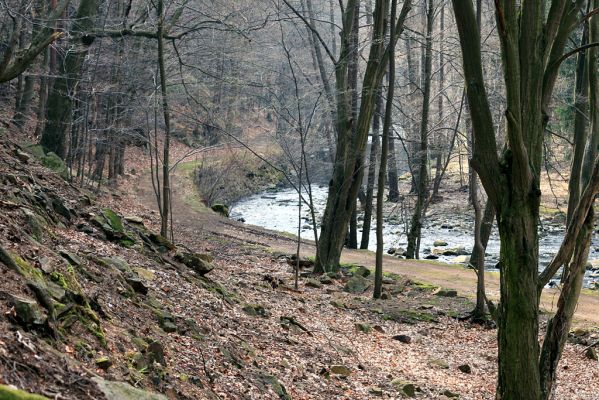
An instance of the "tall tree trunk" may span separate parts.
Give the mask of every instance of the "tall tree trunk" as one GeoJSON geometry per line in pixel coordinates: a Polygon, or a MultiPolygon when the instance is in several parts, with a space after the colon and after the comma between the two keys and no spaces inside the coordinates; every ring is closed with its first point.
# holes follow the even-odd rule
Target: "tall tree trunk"
{"type": "Polygon", "coordinates": [[[72,47],[61,61],[58,71],[60,75],[54,82],[53,87],[48,97],[46,124],[40,142],[44,149],[55,153],[63,159],[66,155],[66,140],[72,116],[73,98],[76,92],[83,66],[84,61],[90,46],[94,38],[89,36],[81,37],[83,33],[91,31],[94,25],[94,20],[98,12],[99,0],[82,0],[79,5],[76,16],[72,26],[71,33],[75,41],[71,42],[72,47]]]}
{"type": "MultiPolygon", "coordinates": [[[[438,101],[438,121],[439,125],[443,124],[444,116],[444,90],[445,80],[444,57],[444,46],[445,12],[444,4],[440,4],[440,8],[439,19],[440,17],[439,26],[440,31],[439,34],[439,63],[438,82],[439,86],[438,101]]],[[[439,191],[442,177],[443,153],[444,140],[443,139],[444,133],[440,133],[436,135],[435,146],[435,176],[433,181],[433,185],[431,197],[433,201],[439,197],[439,191]]]]}
{"type": "MultiPolygon", "coordinates": [[[[575,155],[571,167],[567,224],[575,223],[575,212],[584,188],[591,183],[593,164],[598,153],[599,137],[599,88],[598,53],[596,48],[579,53],[576,78],[575,106],[576,110],[574,144],[575,155]],[[589,104],[586,100],[587,94],[590,101],[590,110],[591,132],[587,134],[586,116],[589,115],[589,104]],[[586,150],[584,156],[580,157],[580,148],[585,148],[586,142],[586,150]]],[[[593,233],[595,217],[593,207],[590,207],[577,237],[572,258],[564,267],[561,291],[555,316],[549,321],[540,359],[540,369],[542,400],[548,400],[553,398],[554,389],[558,367],[568,335],[583,283],[593,233]]],[[[584,27],[582,45],[591,42],[595,43],[599,41],[599,18],[595,17],[584,27]]],[[[587,11],[599,7],[599,0],[588,2],[587,11]]]]}
{"type": "Polygon", "coordinates": [[[161,229],[161,235],[168,238],[168,233],[170,209],[170,138],[171,134],[170,129],[170,113],[168,103],[165,65],[164,46],[164,9],[163,0],[158,0],[157,6],[158,22],[157,36],[158,46],[158,58],[162,104],[165,127],[165,134],[163,148],[162,171],[162,187],[163,191],[162,196],[161,229]]]}
{"type": "Polygon", "coordinates": [[[13,121],[15,125],[21,128],[25,125],[27,116],[33,96],[34,90],[34,84],[35,78],[31,75],[27,75],[24,79],[24,83],[22,93],[13,121]]]}
{"type": "MultiPolygon", "coordinates": [[[[335,65],[337,100],[337,125],[338,141],[332,177],[329,184],[329,193],[323,217],[322,228],[315,264],[315,272],[328,271],[338,267],[339,261],[353,206],[361,185],[363,157],[376,98],[385,70],[385,64],[381,62],[390,46],[384,46],[384,29],[388,3],[384,0],[377,0],[374,13],[373,38],[363,80],[360,110],[357,121],[351,119],[350,100],[347,95],[348,84],[347,58],[349,54],[349,35],[354,21],[355,0],[349,0],[345,9],[339,61],[335,65]],[[352,135],[352,124],[357,124],[357,135],[352,135]]],[[[403,30],[404,23],[411,6],[411,0],[405,0],[396,27],[396,39],[403,30]]]]}
{"type": "MultiPolygon", "coordinates": [[[[351,120],[357,121],[359,104],[358,87],[359,57],[359,50],[358,46],[359,38],[359,23],[360,1],[356,1],[355,6],[353,28],[350,40],[350,60],[348,68],[349,80],[349,89],[351,92],[351,120]]],[[[351,249],[356,249],[358,245],[357,236],[357,197],[353,202],[353,208],[351,214],[349,228],[349,233],[347,239],[347,247],[351,249]]],[[[357,136],[357,124],[352,124],[352,135],[357,136]]]]}
{"type": "Polygon", "coordinates": [[[389,140],[388,169],[388,188],[389,186],[388,199],[386,199],[390,202],[399,202],[401,197],[400,195],[398,183],[398,170],[396,153],[395,142],[395,138],[393,132],[390,132],[388,142],[389,140]]]}
{"type": "Polygon", "coordinates": [[[377,97],[374,115],[372,125],[372,137],[370,151],[368,172],[367,179],[366,197],[364,211],[364,217],[361,240],[360,249],[368,249],[369,243],[373,206],[374,188],[376,173],[376,167],[380,144],[380,124],[383,108],[383,97],[379,94],[377,97]]]}
{"type": "Polygon", "coordinates": [[[421,235],[423,219],[424,204],[428,193],[428,175],[427,171],[428,163],[428,129],[430,106],[431,85],[432,75],[432,37],[434,25],[434,7],[433,0],[428,0],[428,4],[426,7],[426,34],[424,60],[422,78],[423,86],[422,117],[420,127],[420,147],[417,155],[418,163],[418,167],[417,198],[410,224],[410,230],[408,235],[407,258],[419,258],[419,253],[417,244],[421,235]]]}
{"type": "MultiPolygon", "coordinates": [[[[381,297],[382,291],[383,267],[383,248],[384,244],[383,233],[383,216],[384,194],[386,171],[386,165],[388,156],[390,131],[392,123],[393,105],[395,78],[395,46],[393,45],[390,52],[388,61],[389,67],[388,73],[389,79],[382,139],[381,159],[381,163],[379,171],[377,191],[377,227],[376,231],[377,237],[376,260],[375,271],[375,281],[373,297],[377,299],[381,297]]],[[[390,42],[395,44],[395,20],[396,16],[397,0],[392,0],[390,24],[390,42]]]]}
{"type": "MultiPolygon", "coordinates": [[[[498,155],[494,124],[484,83],[480,42],[475,13],[471,0],[452,0],[461,44],[463,65],[474,135],[472,161],[491,202],[496,206],[501,245],[500,303],[498,310],[498,339],[499,355],[497,397],[503,400],[525,399],[537,400],[542,398],[541,374],[539,366],[538,318],[540,295],[546,279],[555,273],[554,268],[570,260],[574,248],[599,187],[599,159],[594,162],[592,177],[581,197],[559,252],[540,277],[538,270],[538,221],[541,195],[540,176],[542,165],[544,132],[548,119],[548,112],[560,65],[567,56],[564,52],[567,41],[578,22],[583,2],[552,1],[548,11],[544,2],[495,2],[496,16],[501,48],[507,104],[507,145],[501,160],[498,155]]],[[[576,302],[578,295],[572,284],[569,291],[562,289],[559,302],[576,302]]],[[[566,312],[558,309],[557,320],[566,312]]]]}

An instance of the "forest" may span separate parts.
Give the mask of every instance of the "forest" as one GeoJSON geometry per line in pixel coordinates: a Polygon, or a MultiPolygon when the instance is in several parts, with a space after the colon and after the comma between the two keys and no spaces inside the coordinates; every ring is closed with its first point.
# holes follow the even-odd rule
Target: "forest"
{"type": "Polygon", "coordinates": [[[539,400],[599,399],[599,227],[595,216],[599,191],[599,0],[1,0],[0,15],[0,400],[53,399],[451,399],[539,400]]]}

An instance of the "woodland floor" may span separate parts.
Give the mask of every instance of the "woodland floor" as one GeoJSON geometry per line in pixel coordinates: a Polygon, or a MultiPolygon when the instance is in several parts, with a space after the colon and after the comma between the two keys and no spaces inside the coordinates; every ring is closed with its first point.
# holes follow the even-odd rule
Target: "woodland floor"
{"type": "MultiPolygon", "coordinates": [[[[292,280],[292,270],[287,264],[273,261],[271,255],[292,254],[296,251],[297,240],[289,236],[224,218],[207,210],[201,203],[190,179],[189,171],[181,170],[173,174],[173,217],[176,237],[190,247],[197,248],[208,242],[213,244],[206,249],[217,253],[217,258],[229,260],[236,266],[220,272],[223,280],[238,281],[238,290],[250,290],[253,303],[266,305],[273,315],[295,315],[316,335],[277,345],[277,350],[270,349],[263,357],[272,357],[275,365],[289,366],[282,378],[293,398],[378,398],[378,387],[383,389],[384,397],[395,398],[397,392],[388,384],[395,378],[417,383],[425,390],[418,397],[435,399],[445,397],[439,393],[447,389],[466,399],[493,399],[496,368],[496,331],[456,320],[455,316],[465,314],[470,308],[475,295],[476,278],[474,272],[461,266],[431,261],[402,260],[385,256],[384,267],[386,272],[401,275],[408,283],[407,290],[386,301],[374,301],[369,298],[370,292],[358,297],[342,293],[342,287],[309,288],[300,280],[300,292],[290,291],[281,295],[263,291],[252,283],[268,275],[280,276],[290,287],[292,280]],[[433,310],[435,322],[415,321],[404,323],[388,320],[388,309],[407,310],[433,310]],[[349,365],[354,371],[350,377],[317,382],[304,386],[326,368],[327,363],[349,365]],[[430,292],[410,288],[409,281],[458,290],[458,300],[435,297],[430,292]],[[383,328],[371,334],[356,333],[356,324],[363,323],[383,328]],[[411,344],[402,344],[389,339],[395,334],[405,334],[414,338],[411,344]],[[471,375],[460,372],[456,367],[465,363],[474,367],[471,375]],[[339,297],[345,307],[341,309],[333,305],[339,297]]],[[[563,358],[557,399],[596,399],[599,395],[599,364],[584,357],[585,346],[568,344],[563,358]]],[[[584,290],[577,308],[575,326],[579,331],[595,331],[599,325],[599,293],[584,290]]],[[[155,200],[148,175],[141,175],[133,180],[136,189],[131,192],[131,203],[152,204],[155,200]]],[[[374,267],[374,253],[360,250],[344,250],[342,263],[374,267]]],[[[548,315],[554,307],[559,294],[557,289],[548,289],[543,292],[542,307],[548,315]]],[[[499,274],[487,273],[486,279],[488,296],[497,300],[499,293],[499,274]]],[[[269,338],[270,323],[262,323],[260,328],[249,336],[269,338]]],[[[313,256],[315,250],[312,241],[302,241],[302,256],[313,256]]],[[[275,335],[267,340],[277,340],[275,335]]]]}
{"type": "MultiPolygon", "coordinates": [[[[108,345],[102,347],[81,325],[59,340],[47,340],[38,332],[23,330],[4,317],[12,312],[6,300],[13,295],[33,297],[22,278],[0,264],[0,274],[4,282],[0,296],[0,382],[52,397],[67,399],[101,399],[90,378],[98,375],[111,380],[119,380],[166,395],[170,399],[397,399],[406,397],[402,389],[414,384],[416,399],[445,399],[457,394],[462,399],[493,399],[496,374],[496,330],[458,319],[471,309],[475,275],[467,269],[431,262],[411,262],[386,257],[385,270],[399,275],[388,275],[385,286],[388,300],[372,300],[370,289],[362,294],[349,294],[342,289],[350,276],[343,274],[324,285],[310,278],[300,278],[299,290],[293,290],[292,269],[280,255],[295,252],[295,239],[223,218],[202,205],[189,176],[190,168],[179,168],[173,179],[173,220],[177,247],[213,255],[215,267],[206,280],[151,257],[136,247],[127,248],[75,229],[74,224],[88,225],[87,219],[100,209],[79,205],[77,190],[33,162],[23,168],[0,147],[0,190],[7,196],[16,194],[15,200],[0,202],[0,240],[5,248],[42,268],[44,258],[59,259],[58,249],[65,249],[84,259],[75,270],[83,291],[102,311],[101,324],[108,345]],[[39,243],[22,234],[24,224],[20,195],[39,186],[45,188],[78,210],[79,218],[76,222],[52,225],[39,243]],[[124,258],[147,285],[148,294],[130,294],[119,272],[95,262],[99,256],[124,258]],[[132,363],[141,338],[159,342],[164,351],[165,367],[153,365],[137,370],[132,363]],[[171,314],[178,329],[169,333],[160,328],[154,312],[158,309],[171,314]],[[458,290],[457,297],[442,297],[435,294],[436,286],[458,290]],[[96,365],[97,357],[108,356],[113,364],[106,372],[96,365]],[[461,371],[466,364],[471,373],[461,371]]],[[[599,363],[585,357],[586,344],[599,340],[598,297],[585,292],[577,312],[577,332],[566,346],[558,378],[556,399],[597,399],[599,391],[599,363]]],[[[125,216],[141,217],[145,226],[156,231],[159,218],[148,173],[129,175],[118,190],[106,190],[96,201],[98,207],[111,207],[125,216]]],[[[374,263],[372,253],[346,250],[342,261],[371,267],[374,263]]],[[[488,275],[490,294],[497,294],[497,276],[488,275]]],[[[302,244],[304,255],[311,255],[314,246],[307,241],[302,244]]],[[[548,291],[543,300],[549,310],[555,292],[548,291]]],[[[55,264],[59,271],[66,272],[62,263],[55,264]]],[[[146,165],[135,166],[136,171],[145,171],[146,165]]]]}

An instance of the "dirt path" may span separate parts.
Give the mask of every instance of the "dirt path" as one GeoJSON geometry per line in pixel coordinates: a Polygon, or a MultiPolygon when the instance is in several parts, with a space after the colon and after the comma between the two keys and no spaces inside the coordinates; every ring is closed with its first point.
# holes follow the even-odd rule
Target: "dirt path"
{"type": "MultiPolygon", "coordinates": [[[[272,252],[295,253],[297,244],[296,240],[281,233],[227,219],[216,214],[202,205],[195,189],[188,169],[179,169],[172,176],[173,218],[174,226],[184,226],[198,233],[198,238],[205,237],[219,238],[236,242],[246,246],[261,246],[272,252]]],[[[401,274],[414,280],[456,290],[462,295],[475,298],[476,277],[474,272],[461,266],[437,262],[414,260],[402,260],[386,255],[384,263],[385,271],[401,274]]],[[[581,295],[575,317],[575,326],[586,327],[599,325],[599,293],[585,290],[581,295]]],[[[344,250],[341,262],[358,264],[373,267],[375,263],[375,255],[372,251],[358,250],[344,250]]],[[[155,206],[156,202],[149,175],[145,174],[140,179],[136,189],[136,195],[140,204],[155,206]]],[[[542,295],[541,306],[546,313],[556,309],[559,293],[558,289],[546,289],[542,295]]],[[[487,295],[494,300],[499,297],[499,273],[486,272],[487,295]]],[[[315,249],[313,242],[303,240],[301,253],[305,256],[314,255],[315,249]]]]}

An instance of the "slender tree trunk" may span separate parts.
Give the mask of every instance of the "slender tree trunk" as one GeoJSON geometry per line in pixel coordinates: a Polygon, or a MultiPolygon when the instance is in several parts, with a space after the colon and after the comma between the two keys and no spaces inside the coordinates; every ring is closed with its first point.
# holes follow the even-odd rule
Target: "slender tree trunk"
{"type": "Polygon", "coordinates": [[[171,134],[170,129],[170,114],[167,93],[167,87],[165,66],[164,45],[164,19],[163,0],[158,0],[157,6],[158,22],[157,36],[158,46],[158,59],[160,79],[161,92],[163,113],[165,126],[165,134],[163,148],[162,173],[162,187],[163,191],[162,196],[161,231],[161,236],[168,237],[169,218],[170,208],[170,138],[171,134]]]}
{"type": "Polygon", "coordinates": [[[37,139],[41,134],[45,125],[46,105],[48,93],[48,78],[45,74],[50,74],[49,67],[49,48],[44,52],[44,56],[42,64],[42,72],[40,78],[39,88],[38,95],[38,103],[36,115],[36,125],[34,135],[37,139]]]}
{"type": "MultiPolygon", "coordinates": [[[[584,157],[588,133],[587,129],[588,109],[588,97],[589,71],[587,67],[587,53],[583,51],[578,54],[576,71],[574,97],[574,144],[573,155],[571,165],[571,173],[568,186],[569,198],[567,214],[567,221],[570,221],[575,207],[580,196],[581,172],[580,166],[584,157]]],[[[588,24],[585,24],[580,45],[583,46],[589,43],[589,39],[588,24]]]]}
{"type": "Polygon", "coordinates": [[[426,8],[426,32],[423,77],[423,82],[424,86],[423,91],[422,114],[420,129],[420,147],[417,155],[418,159],[418,173],[417,198],[410,225],[410,231],[408,235],[407,258],[419,258],[417,246],[421,233],[423,218],[424,205],[428,191],[428,175],[427,171],[428,161],[428,127],[430,107],[431,82],[432,74],[432,37],[434,25],[434,7],[433,0],[428,0],[428,5],[426,8]]]}
{"type": "MultiPolygon", "coordinates": [[[[576,80],[575,106],[576,110],[574,144],[575,157],[572,162],[569,187],[568,224],[573,223],[575,209],[579,202],[583,189],[590,183],[594,160],[598,154],[599,136],[599,88],[598,53],[596,48],[579,53],[576,80]],[[586,119],[590,115],[591,131],[588,135],[586,119]],[[580,149],[585,147],[587,143],[584,156],[580,156],[580,149]],[[587,97],[590,101],[590,112],[587,97]]],[[[542,400],[550,400],[553,396],[558,367],[568,335],[583,283],[593,233],[595,218],[592,205],[587,213],[585,220],[576,239],[573,256],[569,263],[565,265],[562,280],[562,287],[555,316],[549,321],[540,359],[540,369],[542,400]]],[[[584,28],[582,44],[593,42],[599,41],[599,18],[594,17],[584,28]]],[[[587,11],[599,7],[599,0],[588,2],[587,11]]]]}
{"type": "MultiPolygon", "coordinates": [[[[381,297],[382,291],[383,267],[383,249],[384,245],[383,232],[383,218],[384,192],[386,172],[386,164],[388,156],[389,146],[389,140],[392,121],[395,78],[395,47],[392,45],[388,60],[389,68],[388,73],[389,81],[382,139],[381,162],[378,179],[377,194],[377,227],[376,231],[377,237],[375,276],[375,281],[373,297],[377,299],[381,297]]],[[[395,20],[396,16],[397,0],[392,0],[391,10],[390,35],[390,42],[395,44],[395,20]]]]}
{"type": "MultiPolygon", "coordinates": [[[[443,124],[444,116],[444,90],[445,80],[444,57],[444,41],[445,19],[445,11],[444,4],[441,4],[439,16],[440,20],[439,25],[440,32],[439,33],[439,61],[438,82],[439,86],[438,103],[438,121],[439,125],[443,124]]],[[[445,141],[443,139],[444,133],[440,133],[436,135],[435,152],[436,166],[431,197],[434,202],[439,196],[439,191],[442,177],[443,153],[443,146],[445,141]]]]}
{"type": "MultiPolygon", "coordinates": [[[[328,271],[338,267],[341,253],[351,213],[361,185],[363,157],[376,98],[384,73],[384,65],[381,61],[388,49],[384,46],[384,23],[388,8],[386,0],[377,0],[374,13],[373,38],[363,80],[360,110],[357,122],[350,119],[350,103],[347,93],[348,83],[347,62],[349,43],[349,35],[353,22],[354,0],[349,0],[344,15],[343,28],[348,31],[342,33],[341,50],[339,60],[335,65],[338,116],[337,121],[338,141],[332,177],[329,184],[329,192],[323,218],[322,229],[315,264],[315,272],[328,271]],[[353,123],[357,124],[357,135],[351,135],[353,123]]],[[[396,27],[396,39],[403,30],[404,23],[411,6],[411,0],[405,0],[396,27]]]]}
{"type": "Polygon", "coordinates": [[[21,128],[25,125],[27,116],[33,96],[34,90],[34,77],[30,75],[24,77],[24,82],[22,94],[18,107],[17,107],[13,122],[17,126],[21,128]]]}
{"type": "Polygon", "coordinates": [[[380,122],[382,114],[383,102],[383,97],[379,94],[376,101],[376,109],[374,113],[372,125],[372,137],[370,150],[369,163],[367,182],[364,219],[363,224],[360,249],[368,249],[369,243],[373,206],[374,188],[376,173],[376,167],[380,144],[380,122]]]}
{"type": "MultiPolygon", "coordinates": [[[[351,117],[354,122],[358,117],[359,99],[358,92],[359,53],[358,43],[359,39],[359,21],[360,1],[356,1],[355,6],[354,19],[350,42],[350,62],[348,67],[349,79],[349,89],[351,92],[351,117]]],[[[347,247],[351,249],[356,249],[358,245],[357,234],[357,197],[353,202],[353,208],[351,214],[349,228],[349,233],[347,243],[347,247]]],[[[352,135],[357,136],[357,124],[352,124],[352,135]]]]}

